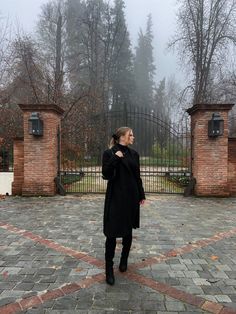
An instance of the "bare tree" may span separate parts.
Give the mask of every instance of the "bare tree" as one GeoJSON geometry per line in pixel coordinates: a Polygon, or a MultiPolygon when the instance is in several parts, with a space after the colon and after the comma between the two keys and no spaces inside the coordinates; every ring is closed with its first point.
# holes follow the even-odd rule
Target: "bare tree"
{"type": "Polygon", "coordinates": [[[180,5],[177,22],[178,22],[178,32],[169,44],[169,47],[177,47],[179,52],[181,53],[182,61],[185,61],[190,68],[194,80],[188,85],[193,91],[193,103],[216,101],[213,88],[217,75],[217,71],[224,63],[227,57],[227,51],[231,44],[236,45],[236,39],[235,29],[236,23],[236,0],[179,0],[180,5]]]}
{"type": "Polygon", "coordinates": [[[10,77],[9,73],[11,69],[10,63],[12,63],[10,61],[12,57],[11,40],[12,34],[12,29],[9,20],[2,19],[0,15],[0,103],[3,104],[7,101],[7,96],[4,90],[8,83],[9,83],[10,77]]]}
{"type": "Polygon", "coordinates": [[[43,63],[40,57],[40,50],[37,44],[33,39],[29,37],[24,35],[23,38],[19,33],[16,40],[13,43],[14,55],[14,59],[12,60],[13,78],[11,83],[8,87],[9,90],[13,90],[13,94],[17,102],[34,103],[44,103],[46,96],[46,87],[44,79],[44,70],[43,63]]]}
{"type": "Polygon", "coordinates": [[[65,1],[61,0],[54,1],[50,1],[43,5],[40,17],[38,24],[38,41],[41,46],[42,52],[42,58],[44,59],[45,69],[45,79],[47,80],[48,90],[48,101],[55,103],[61,103],[62,102],[61,98],[63,93],[63,87],[65,71],[65,42],[66,38],[65,29],[65,23],[66,19],[65,10],[65,1]]]}

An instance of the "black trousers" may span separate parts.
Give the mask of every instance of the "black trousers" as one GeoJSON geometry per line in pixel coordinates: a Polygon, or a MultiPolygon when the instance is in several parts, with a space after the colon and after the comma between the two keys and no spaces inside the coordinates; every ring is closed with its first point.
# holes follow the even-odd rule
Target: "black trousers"
{"type": "MultiPolygon", "coordinates": [[[[116,238],[114,237],[108,238],[107,236],[105,244],[105,258],[106,262],[112,262],[115,254],[116,242],[116,238]]],[[[132,242],[132,231],[130,234],[122,238],[122,244],[123,246],[121,256],[123,258],[128,258],[129,253],[132,242]]]]}

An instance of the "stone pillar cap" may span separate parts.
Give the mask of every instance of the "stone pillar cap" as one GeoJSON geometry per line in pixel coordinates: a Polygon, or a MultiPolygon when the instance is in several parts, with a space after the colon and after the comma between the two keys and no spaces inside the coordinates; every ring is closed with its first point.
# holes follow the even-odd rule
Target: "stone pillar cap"
{"type": "Polygon", "coordinates": [[[64,109],[63,109],[59,106],[55,104],[18,104],[18,105],[22,111],[32,111],[30,112],[37,111],[53,111],[61,115],[64,113],[64,109]]]}
{"type": "Polygon", "coordinates": [[[193,115],[195,112],[200,110],[205,111],[222,111],[226,110],[227,111],[231,110],[234,105],[235,104],[224,104],[221,103],[217,104],[196,104],[190,108],[185,111],[190,115],[193,115]]]}

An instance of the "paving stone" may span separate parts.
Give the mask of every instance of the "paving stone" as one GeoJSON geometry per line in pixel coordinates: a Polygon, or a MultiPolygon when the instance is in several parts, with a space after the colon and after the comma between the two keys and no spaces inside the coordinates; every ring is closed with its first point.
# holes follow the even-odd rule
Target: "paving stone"
{"type": "Polygon", "coordinates": [[[52,276],[48,277],[43,277],[40,281],[40,283],[52,283],[56,282],[57,278],[57,276],[52,276]]]}
{"type": "Polygon", "coordinates": [[[54,309],[68,310],[75,309],[76,305],[76,300],[71,297],[66,297],[56,300],[53,306],[53,310],[54,309]]]}
{"type": "Polygon", "coordinates": [[[54,274],[55,270],[56,269],[50,268],[42,268],[38,270],[36,274],[37,275],[50,275],[54,274]]]}
{"type": "Polygon", "coordinates": [[[27,314],[45,314],[45,310],[41,309],[31,309],[25,312],[27,314]]]}
{"type": "MultiPolygon", "coordinates": [[[[168,314],[166,313],[171,314],[178,314],[178,312],[170,311],[157,311],[157,314],[168,314]]],[[[186,312],[185,311],[185,313],[186,313],[186,312]]]]}
{"type": "Polygon", "coordinates": [[[236,279],[226,279],[228,280],[224,280],[225,287],[226,285],[231,286],[235,286],[236,288],[236,279]]]}
{"type": "Polygon", "coordinates": [[[146,311],[152,310],[157,311],[161,311],[165,310],[166,307],[164,303],[162,302],[148,301],[144,301],[146,302],[142,302],[142,309],[144,309],[146,311]]]}
{"type": "Polygon", "coordinates": [[[3,290],[12,290],[16,284],[15,282],[0,282],[0,289],[3,290]]]}
{"type": "Polygon", "coordinates": [[[180,289],[191,294],[197,295],[202,294],[204,293],[201,287],[197,286],[189,286],[185,287],[179,287],[179,289],[180,289]]]}
{"type": "Polygon", "coordinates": [[[35,283],[32,289],[34,291],[43,291],[47,289],[49,285],[48,283],[35,283]]]}
{"type": "Polygon", "coordinates": [[[171,286],[180,286],[180,281],[185,278],[164,278],[166,279],[161,281],[162,283],[162,281],[171,286]]]}
{"type": "Polygon", "coordinates": [[[232,302],[232,300],[226,295],[215,295],[215,297],[217,301],[222,303],[225,302],[232,302]]]}
{"type": "Polygon", "coordinates": [[[14,298],[15,300],[21,298],[25,293],[25,291],[11,290],[6,290],[2,292],[0,296],[0,299],[10,298],[14,298]]]}
{"type": "Polygon", "coordinates": [[[0,299],[0,306],[6,305],[15,301],[15,298],[13,297],[6,297],[8,298],[4,298],[0,299]]]}
{"type": "Polygon", "coordinates": [[[193,265],[193,261],[192,263],[191,259],[181,259],[179,260],[181,264],[189,265],[193,265]]]}
{"type": "Polygon", "coordinates": [[[193,282],[198,286],[211,286],[211,285],[206,279],[200,278],[193,278],[193,282]]]}
{"type": "Polygon", "coordinates": [[[199,278],[199,274],[195,271],[184,271],[184,274],[186,278],[199,278]]]}
{"type": "Polygon", "coordinates": [[[230,286],[219,286],[219,288],[223,294],[232,295],[236,295],[236,289],[234,287],[230,286]]]}
{"type": "Polygon", "coordinates": [[[176,302],[172,301],[174,302],[169,302],[169,301],[165,303],[166,309],[169,311],[175,311],[179,312],[180,311],[184,311],[185,309],[185,307],[183,303],[176,302]]]}
{"type": "Polygon", "coordinates": [[[226,279],[230,278],[226,275],[226,273],[222,271],[212,271],[210,270],[211,273],[214,278],[226,279]]]}
{"type": "Polygon", "coordinates": [[[212,285],[210,286],[203,286],[201,287],[205,294],[209,294],[213,295],[220,294],[222,292],[220,288],[218,287],[212,286],[212,285]]]}
{"type": "Polygon", "coordinates": [[[197,264],[198,265],[187,265],[187,269],[190,271],[202,271],[203,269],[201,265],[197,264]]]}
{"type": "Polygon", "coordinates": [[[217,265],[216,268],[221,271],[232,271],[232,267],[230,267],[227,265],[217,265]]]}
{"type": "Polygon", "coordinates": [[[203,259],[193,259],[191,260],[193,264],[198,264],[196,265],[201,264],[199,265],[207,264],[207,261],[203,259]]]}
{"type": "Polygon", "coordinates": [[[21,283],[17,285],[14,287],[14,290],[27,291],[31,290],[33,288],[34,284],[35,283],[21,283]]]}
{"type": "Polygon", "coordinates": [[[168,271],[169,276],[175,278],[181,278],[186,277],[183,271],[168,271]]]}
{"type": "Polygon", "coordinates": [[[27,268],[25,269],[21,269],[19,273],[19,274],[24,275],[35,275],[37,273],[37,269],[35,268],[27,268]]]}
{"type": "Polygon", "coordinates": [[[52,301],[47,301],[43,303],[42,308],[46,310],[47,313],[47,309],[51,309],[52,312],[53,310],[52,309],[55,302],[55,300],[50,300],[52,301]]]}
{"type": "MultiPolygon", "coordinates": [[[[164,313],[168,314],[205,313],[204,310],[178,300],[181,291],[236,309],[236,254],[235,249],[236,237],[233,233],[217,241],[213,241],[206,245],[194,245],[200,240],[210,239],[215,235],[235,229],[236,218],[236,199],[216,198],[184,198],[180,196],[160,196],[148,195],[148,202],[141,210],[141,228],[134,231],[132,248],[129,263],[149,262],[151,257],[165,257],[165,259],[148,264],[136,270],[139,276],[143,276],[143,281],[134,282],[117,272],[115,286],[109,287],[105,282],[93,283],[88,287],[46,302],[36,308],[28,309],[23,313],[38,313],[95,314],[99,313],[140,314],[164,313]],[[175,289],[176,300],[151,288],[162,283],[175,289]],[[191,252],[183,250],[178,253],[178,248],[182,248],[193,245],[191,252]],[[214,255],[218,258],[213,260],[214,255]]],[[[104,238],[102,227],[104,196],[98,195],[86,195],[79,197],[69,195],[65,197],[40,198],[36,197],[28,198],[7,198],[4,202],[0,202],[0,220],[40,236],[44,239],[76,251],[81,251],[95,258],[104,259],[104,238]]],[[[33,297],[39,293],[49,294],[52,289],[56,290],[63,285],[88,280],[105,271],[97,266],[68,255],[66,252],[48,246],[0,227],[0,302],[6,302],[33,297]]],[[[119,238],[114,262],[117,270],[122,245],[119,238]]],[[[127,274],[131,274],[131,266],[127,274]]]]}
{"type": "Polygon", "coordinates": [[[188,269],[187,266],[186,266],[183,264],[177,264],[175,265],[170,265],[170,268],[175,271],[176,271],[180,270],[185,271],[188,269]]]}
{"type": "Polygon", "coordinates": [[[151,269],[153,270],[162,271],[171,270],[170,265],[159,263],[161,264],[155,264],[151,265],[151,269]]]}

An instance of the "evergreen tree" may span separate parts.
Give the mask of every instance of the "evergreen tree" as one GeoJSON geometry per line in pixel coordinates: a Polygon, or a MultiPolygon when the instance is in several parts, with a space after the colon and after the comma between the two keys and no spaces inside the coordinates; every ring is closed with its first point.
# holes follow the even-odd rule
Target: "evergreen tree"
{"type": "Polygon", "coordinates": [[[165,78],[161,80],[157,88],[155,88],[154,99],[154,105],[155,111],[160,118],[163,119],[164,119],[166,114],[165,110],[166,94],[166,80],[165,78]]]}
{"type": "MultiPolygon", "coordinates": [[[[136,53],[134,63],[135,89],[134,97],[136,106],[143,108],[147,114],[152,115],[154,106],[154,80],[155,68],[153,58],[153,48],[152,43],[153,39],[152,30],[152,19],[150,14],[147,19],[146,30],[144,34],[142,30],[140,30],[138,40],[138,45],[136,49],[136,53]]],[[[143,130],[145,130],[145,136],[142,131],[137,129],[136,131],[137,137],[139,140],[139,146],[143,148],[143,154],[148,155],[150,154],[152,148],[152,144],[151,140],[153,137],[153,128],[148,119],[143,122],[143,130]]]]}
{"type": "Polygon", "coordinates": [[[136,101],[138,105],[147,108],[153,108],[153,99],[154,79],[155,69],[153,55],[153,48],[152,43],[153,39],[152,28],[152,19],[151,15],[148,15],[146,30],[145,35],[140,29],[138,40],[138,45],[136,49],[136,53],[134,65],[135,80],[136,86],[136,101]]]}
{"type": "Polygon", "coordinates": [[[105,47],[104,40],[104,23],[106,6],[103,0],[89,0],[85,1],[75,0],[69,0],[67,3],[67,51],[68,67],[70,86],[73,94],[78,95],[82,91],[87,92],[90,96],[89,106],[92,111],[96,107],[100,109],[103,103],[102,99],[104,82],[104,73],[103,69],[104,63],[104,51],[105,47]]]}
{"type": "Polygon", "coordinates": [[[125,5],[123,0],[115,0],[114,9],[112,10],[113,20],[113,33],[112,35],[114,43],[112,53],[112,68],[111,75],[112,97],[112,108],[116,110],[122,110],[125,103],[130,104],[132,96],[131,94],[134,88],[134,83],[133,68],[131,46],[130,42],[129,35],[126,24],[124,10],[125,5]]]}

